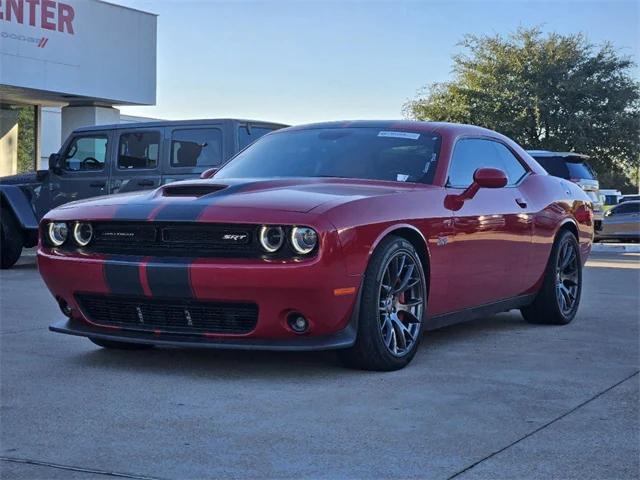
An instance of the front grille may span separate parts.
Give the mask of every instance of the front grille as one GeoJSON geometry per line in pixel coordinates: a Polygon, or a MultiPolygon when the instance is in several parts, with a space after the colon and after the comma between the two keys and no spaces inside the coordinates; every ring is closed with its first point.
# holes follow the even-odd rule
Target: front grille
{"type": "Polygon", "coordinates": [[[121,222],[97,222],[93,224],[95,238],[84,250],[98,253],[149,256],[198,257],[250,257],[259,256],[261,252],[256,241],[256,226],[248,225],[230,225],[195,223],[182,223],[160,222],[155,223],[121,222]]]}
{"type": "Polygon", "coordinates": [[[158,331],[170,333],[193,334],[211,333],[232,334],[242,334],[250,332],[255,328],[258,316],[258,306],[253,303],[208,302],[192,300],[181,301],[112,295],[76,294],[76,298],[83,312],[89,320],[97,324],[108,326],[115,326],[130,330],[153,332],[158,331]]]}

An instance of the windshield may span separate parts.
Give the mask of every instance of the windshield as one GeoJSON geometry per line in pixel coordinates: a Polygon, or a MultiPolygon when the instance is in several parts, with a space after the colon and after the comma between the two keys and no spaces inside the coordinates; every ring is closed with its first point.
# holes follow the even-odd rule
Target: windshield
{"type": "Polygon", "coordinates": [[[439,151],[440,139],[436,134],[386,130],[382,128],[354,127],[350,128],[324,128],[275,132],[262,138],[239,154],[216,174],[215,178],[329,177],[335,177],[410,182],[432,183],[439,151]]]}

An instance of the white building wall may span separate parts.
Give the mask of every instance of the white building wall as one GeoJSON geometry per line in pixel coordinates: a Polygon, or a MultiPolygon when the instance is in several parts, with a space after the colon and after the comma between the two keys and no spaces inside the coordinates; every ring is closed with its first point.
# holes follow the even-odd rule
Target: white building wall
{"type": "Polygon", "coordinates": [[[49,0],[40,2],[0,2],[0,86],[54,93],[59,96],[67,96],[69,103],[78,97],[92,98],[107,104],[155,104],[156,86],[156,15],[96,0],[66,0],[62,2],[49,0]],[[8,15],[9,8],[18,10],[8,15]]]}

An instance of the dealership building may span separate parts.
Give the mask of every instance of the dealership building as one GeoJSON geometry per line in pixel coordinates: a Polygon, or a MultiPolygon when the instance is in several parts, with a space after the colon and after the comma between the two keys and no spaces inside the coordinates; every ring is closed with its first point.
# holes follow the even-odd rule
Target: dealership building
{"type": "Polygon", "coordinates": [[[58,151],[62,142],[74,128],[86,125],[138,121],[142,119],[121,115],[116,107],[122,105],[154,105],[156,100],[156,39],[157,17],[153,14],[97,0],[0,0],[0,176],[46,167],[48,155],[58,151]]]}

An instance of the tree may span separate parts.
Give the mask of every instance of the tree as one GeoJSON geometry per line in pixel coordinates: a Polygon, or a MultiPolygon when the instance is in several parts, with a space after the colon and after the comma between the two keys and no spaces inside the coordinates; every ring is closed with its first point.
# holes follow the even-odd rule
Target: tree
{"type": "Polygon", "coordinates": [[[526,148],[573,151],[590,155],[602,187],[622,188],[628,191],[638,190],[640,160],[640,87],[630,73],[635,64],[628,58],[619,54],[610,43],[595,48],[582,34],[564,35],[553,33],[544,36],[539,28],[521,29],[508,36],[465,36],[461,44],[464,52],[454,56],[453,81],[428,85],[416,99],[405,104],[404,111],[407,117],[425,120],[470,123],[496,130],[512,138],[526,148]]]}
{"type": "Polygon", "coordinates": [[[17,172],[24,172],[35,170],[35,134],[34,130],[35,120],[35,108],[31,106],[29,107],[19,107],[18,122],[18,151],[17,172]]]}

